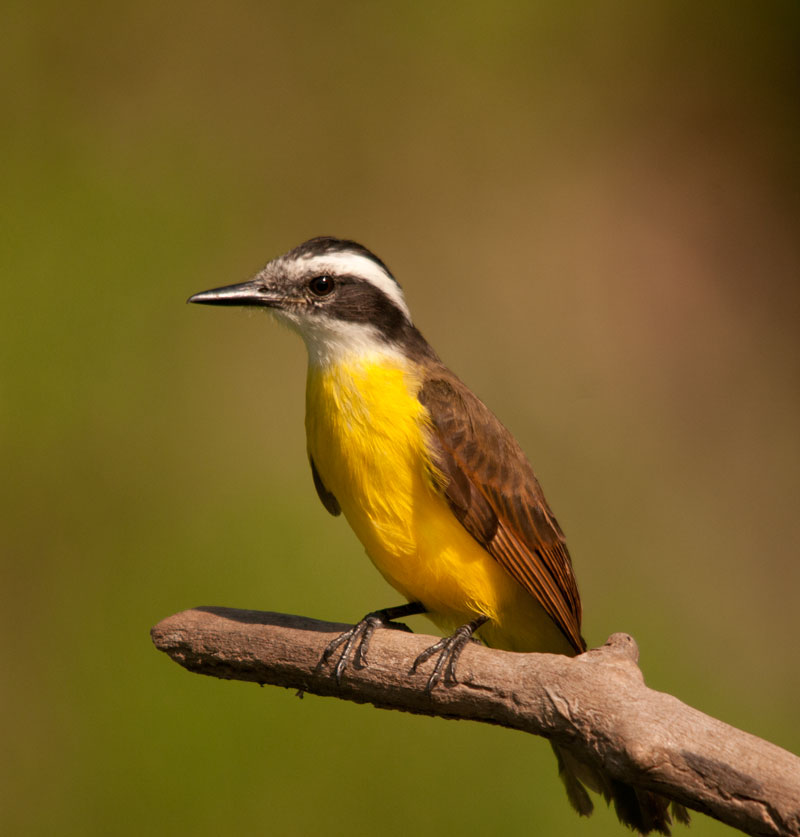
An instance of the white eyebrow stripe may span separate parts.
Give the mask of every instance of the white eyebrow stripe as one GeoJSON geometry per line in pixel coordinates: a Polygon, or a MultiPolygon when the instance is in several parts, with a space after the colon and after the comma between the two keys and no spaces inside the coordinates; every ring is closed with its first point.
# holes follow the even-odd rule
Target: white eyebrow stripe
{"type": "Polygon", "coordinates": [[[333,274],[358,276],[368,281],[385,294],[404,314],[409,323],[411,323],[411,315],[402,291],[396,281],[390,276],[373,260],[359,254],[342,252],[313,256],[309,259],[321,273],[329,272],[333,274]]]}

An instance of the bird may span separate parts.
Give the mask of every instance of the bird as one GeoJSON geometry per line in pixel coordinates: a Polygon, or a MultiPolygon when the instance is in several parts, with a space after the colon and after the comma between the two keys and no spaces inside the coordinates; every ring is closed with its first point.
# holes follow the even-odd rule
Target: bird
{"type": "MultiPolygon", "coordinates": [[[[406,603],[373,611],[327,646],[323,663],[340,651],[334,674],[339,681],[349,664],[366,665],[370,637],[378,627],[404,627],[395,619],[425,613],[446,636],[416,658],[415,669],[434,657],[427,691],[456,680],[458,656],[471,638],[507,651],[559,653],[574,656],[587,650],[581,631],[582,608],[566,540],[525,454],[511,432],[445,364],[415,326],[401,286],[384,262],[360,242],[318,235],[270,261],[249,281],[193,294],[190,303],[263,308],[302,337],[308,353],[305,424],[308,456],[314,487],[325,509],[334,516],[343,515],[386,581],[404,598],[406,603]]],[[[569,751],[554,744],[559,770],[572,806],[583,816],[594,809],[587,787],[614,803],[620,821],[639,831],[669,833],[669,802],[661,796],[625,784],[577,760],[569,751]]],[[[673,805],[675,818],[685,820],[685,811],[673,805]]]]}

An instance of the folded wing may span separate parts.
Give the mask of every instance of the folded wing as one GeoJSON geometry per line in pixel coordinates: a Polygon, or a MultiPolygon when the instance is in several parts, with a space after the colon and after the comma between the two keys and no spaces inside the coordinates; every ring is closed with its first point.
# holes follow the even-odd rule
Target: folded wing
{"type": "Polygon", "coordinates": [[[581,606],[578,591],[563,533],[549,508],[530,464],[513,436],[475,395],[448,370],[440,368],[424,381],[417,397],[430,414],[435,464],[447,479],[444,491],[453,512],[465,528],[514,579],[541,604],[578,653],[586,649],[580,632],[581,606]]]}

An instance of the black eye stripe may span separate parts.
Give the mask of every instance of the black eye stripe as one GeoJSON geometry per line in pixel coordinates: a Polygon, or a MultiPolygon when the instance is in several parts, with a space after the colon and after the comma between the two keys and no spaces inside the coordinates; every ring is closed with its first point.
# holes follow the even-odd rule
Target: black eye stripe
{"type": "Polygon", "coordinates": [[[325,299],[325,309],[326,316],[346,322],[359,323],[373,327],[387,339],[396,338],[409,323],[406,314],[398,307],[396,303],[379,288],[361,278],[349,276],[337,276],[335,280],[337,293],[325,299]]]}

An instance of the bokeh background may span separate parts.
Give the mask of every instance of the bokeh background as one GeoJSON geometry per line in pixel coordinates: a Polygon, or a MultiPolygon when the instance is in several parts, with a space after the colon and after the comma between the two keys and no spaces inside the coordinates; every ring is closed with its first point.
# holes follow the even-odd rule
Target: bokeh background
{"type": "MultiPolygon", "coordinates": [[[[185,306],[189,293],[249,278],[266,260],[317,233],[355,237],[383,256],[404,286],[418,324],[444,358],[510,426],[529,453],[570,542],[584,600],[586,637],[595,645],[619,629],[637,637],[647,682],[733,724],[797,751],[800,443],[800,166],[800,9],[796,2],[362,3],[17,2],[3,4],[0,261],[2,267],[1,346],[3,715],[2,818],[8,834],[459,834],[621,834],[604,805],[586,822],[569,810],[547,744],[506,730],[416,717],[189,675],[152,648],[147,630],[164,616],[198,604],[270,609],[344,621],[396,601],[342,521],[330,518],[316,499],[306,464],[302,423],[305,356],[299,340],[258,314],[185,306]]],[[[696,814],[691,835],[722,834],[730,830],[696,814]]]]}

